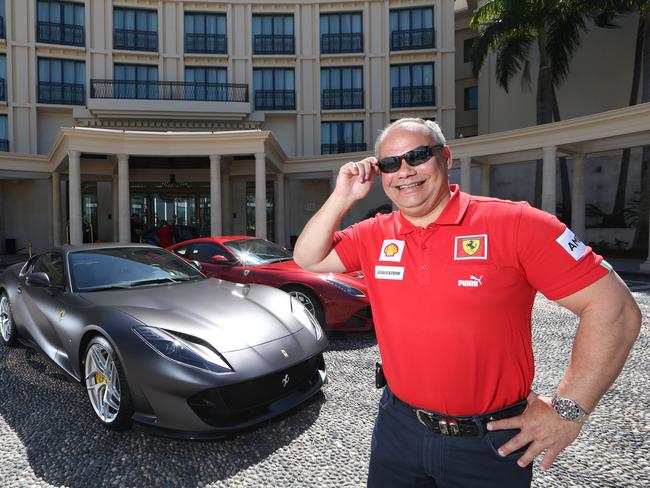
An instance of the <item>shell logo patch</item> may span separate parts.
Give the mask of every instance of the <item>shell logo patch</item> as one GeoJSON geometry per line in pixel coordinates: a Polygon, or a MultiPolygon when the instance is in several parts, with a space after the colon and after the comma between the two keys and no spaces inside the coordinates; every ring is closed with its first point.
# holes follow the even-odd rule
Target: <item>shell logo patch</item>
{"type": "Polygon", "coordinates": [[[455,237],[454,255],[454,260],[487,260],[488,250],[488,238],[487,234],[480,234],[482,235],[458,236],[455,237]]]}
{"type": "Polygon", "coordinates": [[[386,261],[397,262],[401,261],[401,260],[405,245],[404,241],[400,240],[384,240],[380,252],[379,261],[386,261]]]}

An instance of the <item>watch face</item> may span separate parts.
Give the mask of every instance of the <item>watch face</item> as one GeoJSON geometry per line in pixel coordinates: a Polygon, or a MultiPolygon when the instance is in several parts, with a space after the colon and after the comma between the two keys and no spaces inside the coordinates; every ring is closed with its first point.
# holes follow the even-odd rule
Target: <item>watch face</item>
{"type": "Polygon", "coordinates": [[[558,414],[563,418],[567,420],[575,420],[579,418],[581,413],[580,407],[572,400],[563,398],[559,398],[555,405],[555,409],[558,414]]]}

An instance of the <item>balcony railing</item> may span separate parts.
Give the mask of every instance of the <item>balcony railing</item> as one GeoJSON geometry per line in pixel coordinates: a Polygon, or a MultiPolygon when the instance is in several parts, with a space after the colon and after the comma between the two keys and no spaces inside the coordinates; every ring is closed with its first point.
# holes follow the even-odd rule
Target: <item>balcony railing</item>
{"type": "Polygon", "coordinates": [[[391,106],[396,107],[435,106],[434,87],[431,85],[425,85],[423,86],[397,87],[393,87],[391,91],[391,106]]]}
{"type": "Polygon", "coordinates": [[[205,34],[185,33],[185,53],[201,53],[224,54],[227,52],[227,43],[225,34],[205,34]]]}
{"type": "Polygon", "coordinates": [[[338,109],[347,109],[364,108],[364,93],[363,89],[324,89],[322,91],[321,102],[323,110],[338,109]]]}
{"type": "Polygon", "coordinates": [[[366,143],[339,143],[337,144],[321,144],[321,154],[334,154],[351,152],[355,152],[366,151],[367,147],[366,143]]]}
{"type": "Polygon", "coordinates": [[[1,78],[0,81],[0,101],[5,101],[7,100],[6,87],[6,80],[3,78],[1,78]]]}
{"type": "Polygon", "coordinates": [[[47,43],[81,46],[85,46],[85,31],[84,26],[59,23],[55,23],[43,21],[38,21],[37,26],[37,41],[47,43]]]}
{"type": "Polygon", "coordinates": [[[295,110],[295,91],[283,90],[255,90],[255,108],[258,110],[295,110]]]}
{"type": "Polygon", "coordinates": [[[85,86],[82,84],[54,82],[49,82],[39,81],[38,86],[38,103],[60,104],[75,105],[85,105],[85,86]]]}
{"type": "Polygon", "coordinates": [[[434,41],[433,30],[432,28],[427,28],[423,29],[397,30],[391,32],[391,50],[395,51],[400,50],[423,49],[430,49],[435,47],[434,41]]]}
{"type": "Polygon", "coordinates": [[[9,140],[7,139],[0,139],[0,151],[5,152],[9,152],[9,140]]]}
{"type": "Polygon", "coordinates": [[[91,79],[91,98],[130,99],[171,100],[200,101],[249,102],[248,84],[221,84],[161,81],[102,80],[98,79],[91,79]]]}
{"type": "Polygon", "coordinates": [[[0,16],[0,38],[6,38],[5,25],[5,21],[4,16],[0,16]]]}
{"type": "Polygon", "coordinates": [[[295,54],[294,39],[294,35],[255,35],[254,38],[253,54],[295,54]]]}
{"type": "Polygon", "coordinates": [[[356,52],[363,52],[363,33],[340,33],[338,34],[323,34],[321,37],[321,54],[356,52]]]}
{"type": "Polygon", "coordinates": [[[158,51],[158,39],[157,32],[153,31],[143,31],[127,29],[114,29],[114,49],[136,50],[143,51],[158,51]]]}

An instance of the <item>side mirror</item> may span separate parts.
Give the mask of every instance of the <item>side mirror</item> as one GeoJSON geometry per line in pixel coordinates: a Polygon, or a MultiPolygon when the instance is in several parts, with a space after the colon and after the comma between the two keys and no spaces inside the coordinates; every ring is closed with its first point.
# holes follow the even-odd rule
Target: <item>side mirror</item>
{"type": "Polygon", "coordinates": [[[43,287],[51,287],[51,282],[49,276],[44,272],[32,272],[27,275],[26,279],[26,283],[29,285],[43,287]]]}
{"type": "Polygon", "coordinates": [[[229,261],[225,256],[221,255],[215,255],[210,258],[210,262],[214,264],[219,264],[224,265],[229,264],[229,261]]]}

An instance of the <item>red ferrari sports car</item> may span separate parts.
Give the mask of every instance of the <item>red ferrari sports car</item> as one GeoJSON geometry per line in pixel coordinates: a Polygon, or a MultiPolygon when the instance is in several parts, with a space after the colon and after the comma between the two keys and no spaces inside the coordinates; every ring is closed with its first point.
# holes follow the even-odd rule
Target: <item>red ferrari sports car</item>
{"type": "Polygon", "coordinates": [[[203,274],[233,282],[266,284],[284,290],[302,302],[326,329],[332,331],[369,331],[374,327],[366,287],[361,273],[316,273],[304,270],[294,262],[290,251],[267,240],[248,236],[225,236],[191,239],[166,248],[187,260],[200,262],[203,274]]]}

